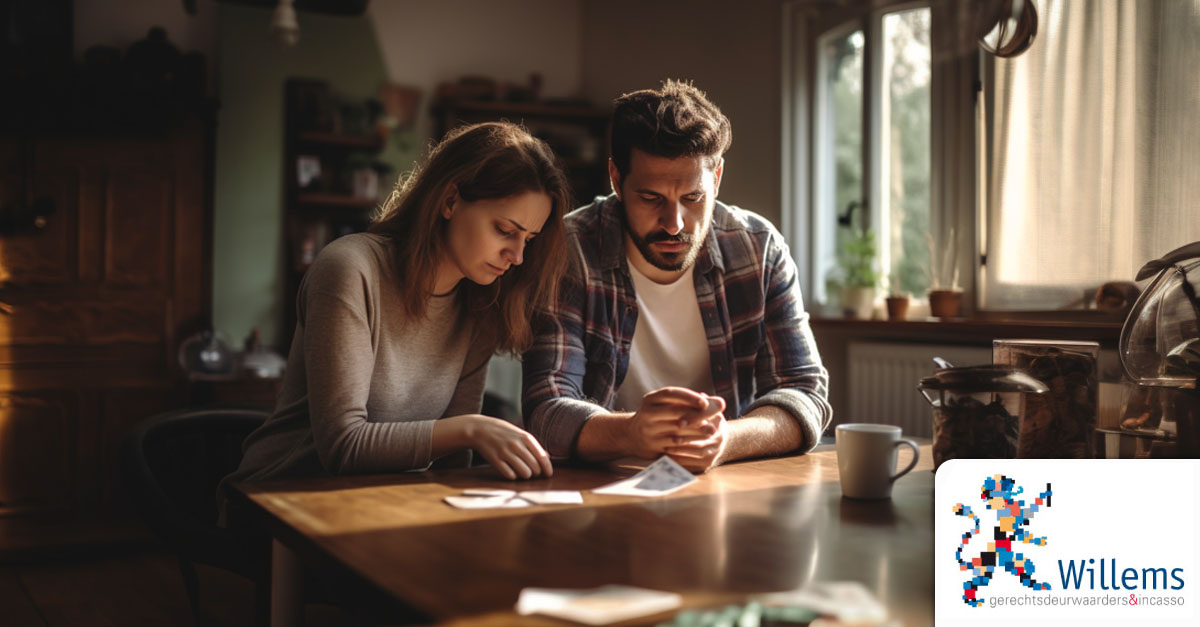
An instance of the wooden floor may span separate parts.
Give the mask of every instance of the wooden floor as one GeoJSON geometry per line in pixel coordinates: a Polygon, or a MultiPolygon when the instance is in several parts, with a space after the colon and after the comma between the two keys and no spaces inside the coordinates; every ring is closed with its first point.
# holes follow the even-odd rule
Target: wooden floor
{"type": "MultiPolygon", "coordinates": [[[[0,625],[7,627],[71,627],[144,626],[253,627],[254,586],[250,581],[216,568],[196,566],[200,582],[200,616],[194,617],[174,558],[151,547],[141,547],[124,551],[108,551],[103,554],[86,556],[56,556],[49,559],[25,558],[18,562],[0,563],[0,625]]],[[[310,627],[356,626],[360,624],[354,617],[335,607],[309,604],[305,610],[305,626],[310,627]]]]}

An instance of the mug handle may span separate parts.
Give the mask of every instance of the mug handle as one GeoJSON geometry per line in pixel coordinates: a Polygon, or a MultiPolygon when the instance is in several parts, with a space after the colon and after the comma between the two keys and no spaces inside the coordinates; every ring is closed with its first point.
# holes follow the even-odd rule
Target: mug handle
{"type": "Polygon", "coordinates": [[[919,447],[915,442],[909,439],[900,439],[893,443],[893,448],[894,448],[904,445],[911,447],[913,452],[913,456],[908,466],[890,478],[892,482],[911,471],[919,460],[919,447]]]}

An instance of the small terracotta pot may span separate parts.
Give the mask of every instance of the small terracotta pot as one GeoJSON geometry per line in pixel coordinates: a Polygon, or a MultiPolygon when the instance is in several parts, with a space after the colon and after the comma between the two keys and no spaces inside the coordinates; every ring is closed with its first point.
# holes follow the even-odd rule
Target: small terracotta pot
{"type": "Polygon", "coordinates": [[[906,320],[910,302],[909,295],[893,295],[886,298],[886,303],[888,315],[888,320],[895,321],[901,321],[906,320]]]}
{"type": "Polygon", "coordinates": [[[930,312],[932,316],[939,317],[956,317],[959,315],[963,291],[957,290],[935,289],[928,292],[930,307],[930,312]]]}

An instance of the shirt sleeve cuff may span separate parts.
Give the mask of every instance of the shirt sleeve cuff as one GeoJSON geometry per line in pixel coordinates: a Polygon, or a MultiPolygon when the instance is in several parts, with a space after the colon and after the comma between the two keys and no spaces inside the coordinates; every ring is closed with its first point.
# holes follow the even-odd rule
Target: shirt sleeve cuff
{"type": "Polygon", "coordinates": [[[814,397],[800,390],[785,388],[777,388],[753,402],[744,413],[749,413],[754,409],[761,406],[775,406],[789,412],[797,421],[802,433],[802,442],[797,452],[807,452],[819,444],[820,438],[832,417],[832,410],[826,401],[814,397]]]}
{"type": "Polygon", "coordinates": [[[424,470],[428,469],[432,463],[432,442],[435,420],[424,420],[410,423],[412,431],[408,434],[416,444],[413,448],[411,453],[412,457],[403,465],[408,468],[424,470]]]}
{"type": "Polygon", "coordinates": [[[552,460],[559,461],[569,460],[573,455],[576,442],[584,425],[591,417],[607,411],[603,407],[587,401],[563,398],[558,398],[543,402],[534,411],[529,424],[529,429],[547,451],[552,460]]]}

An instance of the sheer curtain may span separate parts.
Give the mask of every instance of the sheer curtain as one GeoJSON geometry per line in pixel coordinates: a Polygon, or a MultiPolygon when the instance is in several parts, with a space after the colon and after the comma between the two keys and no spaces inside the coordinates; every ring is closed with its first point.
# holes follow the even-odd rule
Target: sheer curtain
{"type": "Polygon", "coordinates": [[[1055,309],[1077,303],[1106,280],[1130,280],[1141,264],[1183,244],[1200,239],[1200,0],[1038,0],[1039,34],[1031,49],[1014,59],[994,59],[987,167],[988,184],[982,244],[987,260],[981,271],[982,304],[985,309],[1055,309]]]}

